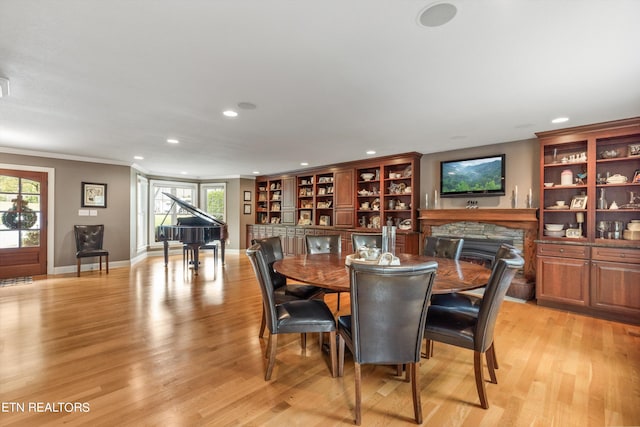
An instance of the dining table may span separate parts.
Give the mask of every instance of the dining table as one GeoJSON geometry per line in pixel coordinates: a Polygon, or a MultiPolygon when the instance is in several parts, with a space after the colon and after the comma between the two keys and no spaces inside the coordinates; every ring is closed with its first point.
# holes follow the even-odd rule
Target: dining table
{"type": "MultiPolygon", "coordinates": [[[[273,266],[277,272],[291,279],[338,292],[350,292],[350,280],[349,269],[346,263],[346,255],[336,254],[314,254],[289,256],[275,262],[273,266]]],[[[432,290],[432,294],[442,294],[476,289],[485,286],[488,282],[492,270],[481,265],[469,262],[437,257],[409,254],[397,254],[401,266],[415,265],[431,261],[436,261],[438,266],[432,290]]]]}

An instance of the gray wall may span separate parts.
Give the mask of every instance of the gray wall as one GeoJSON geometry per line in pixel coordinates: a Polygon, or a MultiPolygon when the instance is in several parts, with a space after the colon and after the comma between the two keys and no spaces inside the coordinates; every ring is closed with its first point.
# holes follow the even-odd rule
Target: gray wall
{"type": "Polygon", "coordinates": [[[511,208],[511,193],[517,184],[518,190],[518,208],[526,208],[526,195],[531,187],[532,191],[533,207],[539,207],[539,143],[537,139],[526,140],[471,148],[423,155],[421,162],[421,168],[420,187],[422,192],[421,197],[420,209],[425,209],[426,194],[429,193],[429,203],[433,205],[434,190],[439,189],[440,181],[440,161],[471,158],[477,156],[485,156],[497,154],[506,154],[506,195],[493,197],[440,198],[440,208],[464,208],[468,200],[477,200],[479,208],[511,208]]]}
{"type": "Polygon", "coordinates": [[[49,212],[49,225],[54,224],[54,267],[75,265],[75,244],[73,233],[73,224],[105,224],[104,247],[110,251],[110,261],[130,260],[130,167],[122,166],[18,155],[1,153],[0,163],[51,168],[55,169],[55,207],[53,212],[49,212]],[[107,184],[107,208],[96,208],[98,216],[79,216],[77,212],[81,209],[81,185],[82,181],[107,184]]]}

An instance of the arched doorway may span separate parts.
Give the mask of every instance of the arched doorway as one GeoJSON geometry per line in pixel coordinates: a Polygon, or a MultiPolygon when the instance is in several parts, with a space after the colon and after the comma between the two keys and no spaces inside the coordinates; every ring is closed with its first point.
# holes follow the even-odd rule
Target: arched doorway
{"type": "Polygon", "coordinates": [[[32,171],[0,169],[0,278],[31,276],[47,274],[47,196],[48,192],[47,173],[32,171]]]}

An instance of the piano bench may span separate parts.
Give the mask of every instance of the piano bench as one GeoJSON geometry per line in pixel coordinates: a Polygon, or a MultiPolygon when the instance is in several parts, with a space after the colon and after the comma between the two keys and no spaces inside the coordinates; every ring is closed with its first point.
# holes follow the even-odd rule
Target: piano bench
{"type": "MultiPolygon", "coordinates": [[[[214,264],[217,265],[218,259],[218,242],[212,242],[199,246],[199,250],[212,250],[214,257],[214,264]]],[[[193,254],[193,250],[187,245],[183,245],[183,262],[186,262],[188,264],[193,261],[194,257],[193,254]]]]}

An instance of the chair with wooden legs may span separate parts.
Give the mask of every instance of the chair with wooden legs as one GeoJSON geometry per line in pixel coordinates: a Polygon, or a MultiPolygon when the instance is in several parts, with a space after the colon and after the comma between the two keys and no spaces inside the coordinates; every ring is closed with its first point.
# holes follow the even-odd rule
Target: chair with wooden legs
{"type": "Polygon", "coordinates": [[[102,270],[102,258],[104,255],[105,259],[106,273],[109,274],[109,251],[103,248],[104,230],[104,225],[100,224],[101,225],[74,225],[74,233],[76,246],[77,270],[77,276],[80,277],[81,267],[81,259],[89,257],[99,257],[99,269],[102,270]]]}
{"type": "Polygon", "coordinates": [[[413,266],[382,266],[353,263],[350,267],[351,293],[351,315],[340,316],[338,320],[338,375],[342,377],[344,370],[344,350],[346,345],[353,355],[355,366],[355,406],[356,424],[361,425],[361,364],[406,365],[406,381],[411,380],[415,420],[418,424],[422,424],[422,412],[418,372],[421,346],[428,306],[437,267],[437,263],[433,261],[413,266]]]}
{"type": "Polygon", "coordinates": [[[495,323],[507,290],[516,272],[524,266],[524,261],[517,250],[511,250],[508,255],[497,261],[492,268],[492,273],[476,314],[466,309],[457,309],[445,306],[432,305],[429,309],[424,333],[427,351],[426,356],[430,357],[431,342],[436,341],[472,350],[474,354],[474,366],[476,385],[482,408],[488,409],[489,405],[487,397],[483,369],[482,355],[486,353],[487,365],[491,383],[497,383],[495,371],[494,333],[495,323]]]}
{"type": "Polygon", "coordinates": [[[329,333],[329,351],[331,363],[331,374],[334,378],[336,374],[336,324],[332,313],[324,301],[316,299],[312,299],[289,301],[277,304],[275,300],[274,287],[271,278],[269,265],[260,244],[253,244],[246,252],[253,266],[261,290],[266,323],[270,333],[266,352],[268,361],[265,372],[265,381],[270,380],[275,363],[276,357],[278,335],[288,333],[300,333],[302,349],[306,347],[306,333],[312,333],[329,333]]]}

